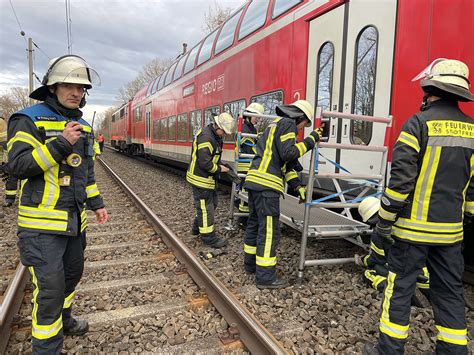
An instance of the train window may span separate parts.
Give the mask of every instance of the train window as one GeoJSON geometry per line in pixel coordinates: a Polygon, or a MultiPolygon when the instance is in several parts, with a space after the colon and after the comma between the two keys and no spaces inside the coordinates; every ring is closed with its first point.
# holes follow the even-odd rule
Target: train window
{"type": "MultiPolygon", "coordinates": [[[[372,116],[374,111],[376,72],[377,51],[378,43],[378,30],[373,26],[368,26],[360,32],[356,42],[356,53],[354,73],[354,83],[352,109],[352,113],[372,116]]],[[[350,139],[353,144],[368,145],[372,137],[373,123],[364,121],[351,121],[350,139]]]]}
{"type": "Polygon", "coordinates": [[[160,128],[159,133],[160,137],[160,141],[165,141],[167,140],[168,124],[168,120],[165,118],[164,118],[160,120],[160,128]]]}
{"type": "Polygon", "coordinates": [[[163,71],[162,77],[160,81],[160,83],[158,87],[158,90],[161,90],[165,85],[166,79],[169,72],[169,69],[167,69],[164,73],[163,71]]]}
{"type": "Polygon", "coordinates": [[[332,89],[333,81],[334,53],[334,45],[330,42],[325,42],[320,48],[318,55],[317,85],[317,106],[321,106],[323,110],[330,110],[331,106],[332,89]]]}
{"type": "MultiPolygon", "coordinates": [[[[257,102],[263,105],[265,109],[264,113],[267,114],[274,115],[276,106],[283,104],[283,91],[279,90],[273,92],[262,94],[251,98],[250,102],[257,102]]],[[[262,133],[271,122],[271,119],[259,119],[257,126],[257,130],[262,133]]]]}
{"type": "Polygon", "coordinates": [[[152,91],[152,89],[155,83],[158,78],[157,76],[156,78],[149,83],[147,90],[146,96],[147,96],[151,95],[152,91]]]}
{"type": "Polygon", "coordinates": [[[207,108],[206,108],[204,112],[204,127],[214,121],[213,117],[220,114],[220,106],[215,106],[207,108]]]}
{"type": "Polygon", "coordinates": [[[212,33],[205,39],[200,52],[198,59],[197,65],[199,65],[203,63],[208,60],[211,56],[213,44],[216,37],[218,31],[217,30],[212,33]]]}
{"type": "Polygon", "coordinates": [[[202,128],[202,113],[199,109],[190,113],[190,119],[189,124],[190,122],[189,133],[190,131],[189,139],[191,142],[194,138],[195,133],[196,134],[198,130],[202,128]]]}
{"type": "Polygon", "coordinates": [[[184,74],[188,73],[189,72],[194,69],[194,66],[197,53],[202,42],[201,42],[197,45],[191,50],[185,65],[184,74]]]}
{"type": "Polygon", "coordinates": [[[176,116],[172,116],[168,118],[168,141],[176,141],[176,116]]]}
{"type": "Polygon", "coordinates": [[[255,31],[261,27],[265,24],[269,0],[256,0],[251,2],[246,11],[240,26],[238,39],[240,40],[255,31]]]}
{"type": "Polygon", "coordinates": [[[154,84],[152,89],[151,94],[153,94],[157,91],[158,87],[159,84],[162,77],[161,73],[157,78],[154,84]]]}
{"type": "Polygon", "coordinates": [[[173,81],[181,77],[184,65],[187,55],[187,53],[180,58],[178,63],[176,67],[176,69],[173,75],[173,81]]]}
{"type": "MultiPolygon", "coordinates": [[[[244,110],[246,106],[246,102],[242,99],[243,100],[232,101],[234,102],[225,103],[223,107],[224,111],[225,112],[229,113],[235,120],[237,120],[244,110]]],[[[236,133],[233,133],[229,135],[226,134],[224,138],[225,143],[226,142],[235,142],[236,138],[236,133]]]]}
{"type": "Polygon", "coordinates": [[[125,107],[122,107],[119,114],[119,119],[122,119],[124,117],[125,113],[125,107]]]}
{"type": "Polygon", "coordinates": [[[112,114],[112,122],[115,122],[116,120],[117,113],[113,113],[115,114],[112,114]]]}
{"type": "Polygon", "coordinates": [[[137,122],[141,121],[141,112],[140,107],[138,107],[134,109],[134,121],[137,122]]]}
{"type": "Polygon", "coordinates": [[[153,121],[153,139],[156,141],[158,141],[159,137],[159,132],[160,122],[158,120],[154,120],[156,121],[153,121]]]}
{"type": "Polygon", "coordinates": [[[293,7],[302,2],[302,0],[275,0],[273,7],[272,18],[273,19],[274,19],[293,7]]]}
{"type": "Polygon", "coordinates": [[[226,22],[223,26],[216,43],[215,50],[216,55],[229,47],[233,44],[235,31],[237,25],[241,15],[243,8],[237,12],[228,20],[226,22]]]}
{"type": "Polygon", "coordinates": [[[187,115],[188,114],[185,113],[178,115],[177,130],[177,140],[182,142],[187,140],[187,130],[188,124],[187,115]]]}
{"type": "Polygon", "coordinates": [[[174,71],[178,63],[177,61],[176,63],[171,66],[168,72],[165,82],[165,86],[166,86],[170,83],[171,83],[174,71]]]}

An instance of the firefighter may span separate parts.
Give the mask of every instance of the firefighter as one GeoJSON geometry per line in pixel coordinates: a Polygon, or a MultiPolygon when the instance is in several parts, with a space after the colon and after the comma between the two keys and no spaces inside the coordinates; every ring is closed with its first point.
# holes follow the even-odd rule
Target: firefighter
{"type": "Polygon", "coordinates": [[[474,96],[469,90],[468,67],[461,60],[437,59],[413,80],[420,80],[424,95],[421,111],[412,116],[403,126],[394,148],[390,182],[383,195],[376,232],[391,244],[388,257],[389,271],[383,301],[379,327],[380,335],[377,346],[366,345],[365,353],[403,353],[408,334],[410,317],[410,300],[415,290],[417,277],[423,266],[427,265],[430,277],[430,295],[437,332],[436,353],[451,354],[467,354],[467,331],[463,292],[462,276],[464,267],[461,246],[463,238],[463,213],[471,217],[474,212],[474,121],[459,109],[457,101],[474,101],[474,96]]]}
{"type": "Polygon", "coordinates": [[[285,175],[294,170],[286,171],[286,164],[294,162],[313,147],[319,141],[320,135],[317,130],[312,131],[302,142],[296,144],[296,137],[298,130],[304,127],[311,127],[314,110],[311,104],[304,100],[299,100],[289,105],[284,105],[276,107],[276,112],[279,117],[269,125],[257,143],[257,152],[252,162],[246,178],[245,187],[248,191],[250,214],[248,219],[244,244],[244,270],[249,273],[256,273],[256,284],[258,288],[282,288],[288,286],[287,280],[276,275],[276,250],[280,236],[279,218],[280,212],[279,198],[284,192],[284,181],[285,175]]]}
{"type": "Polygon", "coordinates": [[[81,57],[74,55],[65,55],[51,61],[42,82],[42,86],[32,92],[29,97],[42,102],[15,113],[10,118],[8,124],[8,152],[10,172],[22,181],[18,213],[18,239],[21,261],[30,271],[34,288],[32,318],[32,342],[33,354],[60,354],[64,335],[84,335],[88,330],[88,322],[72,318],[71,311],[76,286],[82,275],[84,265],[85,233],[87,219],[85,208],[94,210],[98,225],[107,222],[108,215],[94,178],[93,145],[94,139],[91,126],[83,119],[81,109],[85,104],[85,96],[98,76],[81,57]]]}
{"type": "MultiPolygon", "coordinates": [[[[257,114],[262,115],[264,112],[264,108],[262,104],[253,101],[245,110],[243,116],[242,133],[257,134],[256,125],[258,121],[257,117],[250,115],[253,114],[257,114]]],[[[251,137],[242,137],[240,141],[240,152],[246,154],[256,154],[256,139],[251,137]]],[[[237,173],[247,174],[249,168],[251,163],[251,159],[243,159],[237,163],[237,173]]],[[[249,213],[248,203],[241,199],[238,205],[239,212],[244,213],[249,213]]],[[[239,217],[239,225],[245,229],[247,221],[247,217],[239,217]]],[[[242,192],[247,192],[243,186],[245,181],[243,178],[242,182],[242,192]]]]}
{"type": "MultiPolygon", "coordinates": [[[[364,267],[364,280],[373,288],[381,292],[384,290],[387,283],[388,270],[387,259],[388,252],[390,245],[386,243],[384,239],[374,232],[370,236],[370,249],[369,254],[361,258],[357,254],[355,260],[357,264],[364,267]]],[[[379,220],[378,213],[381,203],[379,198],[370,196],[363,199],[359,205],[358,211],[363,221],[373,228],[379,220]]],[[[411,305],[419,307],[423,307],[428,303],[423,301],[423,297],[429,300],[429,275],[427,267],[424,266],[421,273],[418,277],[416,285],[420,292],[415,293],[412,298],[411,305]]]]}
{"type": "MultiPolygon", "coordinates": [[[[98,138],[98,142],[100,150],[100,153],[102,153],[104,149],[105,138],[102,133],[100,133],[98,138]]],[[[98,155],[100,155],[99,153],[98,155]]]]}
{"type": "Polygon", "coordinates": [[[215,248],[221,248],[227,245],[227,241],[219,237],[216,233],[214,222],[215,209],[217,205],[216,178],[219,173],[225,173],[229,172],[229,168],[220,164],[223,145],[223,137],[227,134],[232,134],[235,125],[235,121],[230,114],[224,112],[219,115],[214,117],[214,122],[200,130],[196,134],[193,143],[190,163],[186,175],[187,181],[192,185],[194,201],[194,205],[197,212],[194,221],[192,231],[192,235],[200,235],[202,242],[206,245],[215,248]]]}

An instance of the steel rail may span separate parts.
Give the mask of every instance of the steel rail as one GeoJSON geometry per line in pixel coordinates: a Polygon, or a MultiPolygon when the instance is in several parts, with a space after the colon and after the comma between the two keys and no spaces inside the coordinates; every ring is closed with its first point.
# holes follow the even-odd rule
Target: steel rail
{"type": "Polygon", "coordinates": [[[192,250],[187,247],[165,223],[159,218],[105,162],[102,158],[97,158],[104,168],[121,187],[132,199],[148,220],[156,231],[160,231],[164,242],[172,249],[178,260],[186,266],[188,272],[193,279],[206,293],[211,302],[225,319],[228,324],[235,324],[239,330],[239,337],[247,348],[254,354],[288,354],[282,344],[276,340],[273,336],[237,299],[197,258],[192,250]]]}
{"type": "Polygon", "coordinates": [[[27,275],[26,268],[19,261],[16,271],[7,288],[3,296],[3,300],[0,306],[0,354],[4,353],[7,346],[11,330],[11,323],[13,318],[20,308],[23,298],[24,290],[27,279],[27,275]]]}

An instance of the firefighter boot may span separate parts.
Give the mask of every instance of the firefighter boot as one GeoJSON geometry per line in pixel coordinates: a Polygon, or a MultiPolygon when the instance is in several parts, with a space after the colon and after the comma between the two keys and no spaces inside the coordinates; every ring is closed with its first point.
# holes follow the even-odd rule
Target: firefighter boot
{"type": "Polygon", "coordinates": [[[64,335],[73,336],[79,336],[83,335],[88,332],[89,328],[88,322],[84,320],[79,320],[73,319],[71,327],[66,328],[66,326],[63,330],[64,335]]]}
{"type": "Polygon", "coordinates": [[[282,277],[278,277],[277,275],[277,277],[273,282],[269,283],[257,283],[256,286],[259,289],[276,289],[285,288],[289,286],[288,280],[282,277]]]}
{"type": "Polygon", "coordinates": [[[224,247],[228,244],[227,240],[223,239],[219,237],[216,234],[212,233],[210,234],[201,234],[201,239],[204,245],[209,246],[213,248],[220,248],[224,247]]]}

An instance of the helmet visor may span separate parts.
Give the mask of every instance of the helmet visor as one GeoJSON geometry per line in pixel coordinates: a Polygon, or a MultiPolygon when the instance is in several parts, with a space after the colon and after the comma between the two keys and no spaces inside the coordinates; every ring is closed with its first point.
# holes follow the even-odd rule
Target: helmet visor
{"type": "Polygon", "coordinates": [[[424,69],[417,75],[412,79],[412,82],[417,81],[421,79],[427,78],[430,74],[433,67],[433,66],[442,61],[447,60],[444,58],[437,58],[429,65],[424,69]]]}
{"type": "Polygon", "coordinates": [[[77,68],[72,70],[67,73],[64,73],[64,77],[61,81],[61,77],[60,75],[57,82],[65,83],[82,84],[89,88],[93,86],[100,86],[101,82],[99,74],[93,69],[89,67],[83,67],[77,68]]]}

